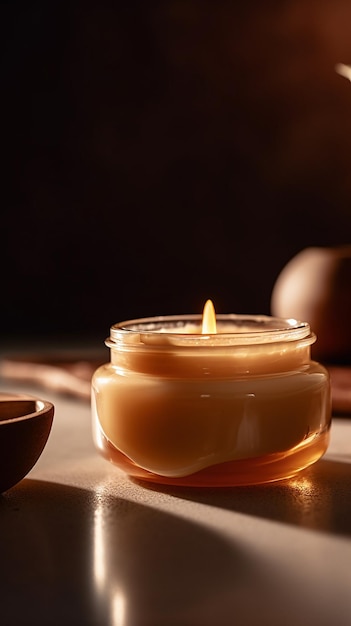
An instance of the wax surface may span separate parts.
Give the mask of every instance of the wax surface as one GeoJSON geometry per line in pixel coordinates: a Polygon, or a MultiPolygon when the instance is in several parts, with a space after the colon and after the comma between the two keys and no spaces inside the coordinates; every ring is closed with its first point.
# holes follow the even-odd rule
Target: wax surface
{"type": "Polygon", "coordinates": [[[139,466],[162,476],[186,476],[207,467],[232,460],[273,454],[289,450],[318,435],[321,429],[328,424],[330,410],[328,389],[325,370],[315,362],[303,371],[294,371],[283,374],[224,380],[173,379],[132,373],[121,375],[116,366],[106,365],[97,371],[93,382],[96,418],[106,438],[119,450],[139,466]]]}
{"type": "Polygon", "coordinates": [[[217,331],[209,318],[201,328],[199,316],[185,316],[136,320],[113,326],[107,344],[111,349],[111,363],[99,368],[93,378],[93,428],[95,443],[104,456],[135,474],[137,470],[172,481],[205,472],[207,484],[211,484],[211,469],[215,475],[219,468],[224,468],[220,480],[221,484],[237,483],[235,464],[247,476],[240,481],[252,481],[255,473],[243,466],[252,459],[252,467],[260,467],[267,481],[294,471],[294,454],[297,468],[315,461],[323,452],[327,444],[330,421],[330,391],[328,374],[322,366],[310,360],[310,347],[316,338],[306,323],[263,316],[248,316],[224,315],[217,320],[217,331]],[[225,476],[228,463],[230,476],[225,476]]]}

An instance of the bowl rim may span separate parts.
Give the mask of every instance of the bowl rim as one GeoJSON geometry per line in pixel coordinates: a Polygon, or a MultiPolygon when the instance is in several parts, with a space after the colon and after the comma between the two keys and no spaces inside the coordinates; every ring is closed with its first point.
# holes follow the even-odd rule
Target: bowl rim
{"type": "Polygon", "coordinates": [[[36,410],[29,413],[22,414],[12,417],[1,419],[0,417],[0,427],[18,422],[25,421],[46,415],[49,415],[54,409],[54,404],[51,402],[38,397],[25,394],[16,394],[0,393],[0,405],[4,403],[23,402],[31,402],[35,403],[36,410]]]}

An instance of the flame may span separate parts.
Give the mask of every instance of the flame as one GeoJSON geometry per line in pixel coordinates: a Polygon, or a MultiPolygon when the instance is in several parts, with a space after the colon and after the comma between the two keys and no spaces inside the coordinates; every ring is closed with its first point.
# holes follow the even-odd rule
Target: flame
{"type": "Polygon", "coordinates": [[[214,306],[211,300],[207,300],[204,307],[203,311],[202,324],[202,334],[216,334],[217,330],[216,329],[216,316],[214,306]]]}

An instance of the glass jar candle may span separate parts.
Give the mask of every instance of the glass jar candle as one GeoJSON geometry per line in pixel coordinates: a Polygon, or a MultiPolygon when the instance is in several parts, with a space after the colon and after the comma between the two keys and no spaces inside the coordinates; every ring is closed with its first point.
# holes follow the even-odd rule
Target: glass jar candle
{"type": "Polygon", "coordinates": [[[325,368],[310,358],[310,346],[316,339],[308,323],[265,316],[233,315],[217,315],[217,333],[201,332],[201,316],[169,316],[129,321],[112,326],[106,345],[110,348],[111,362],[100,367],[93,376],[92,387],[93,438],[96,446],[103,456],[132,477],[157,483],[193,486],[231,486],[263,483],[290,477],[319,459],[327,449],[331,420],[330,379],[325,368]]]}

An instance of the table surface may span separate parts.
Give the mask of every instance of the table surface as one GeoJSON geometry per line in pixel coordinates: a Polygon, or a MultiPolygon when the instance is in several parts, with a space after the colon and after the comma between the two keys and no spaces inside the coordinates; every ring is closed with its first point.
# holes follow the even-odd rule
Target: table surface
{"type": "Polygon", "coordinates": [[[90,407],[88,402],[45,392],[37,388],[1,381],[0,391],[31,394],[54,402],[55,414],[51,436],[37,464],[24,480],[0,497],[1,556],[0,561],[0,618],[2,626],[40,625],[167,626],[285,625],[351,626],[351,418],[333,418],[331,446],[324,458],[292,480],[262,486],[216,490],[188,490],[184,488],[158,488],[134,482],[98,455],[92,443],[90,407]]]}

